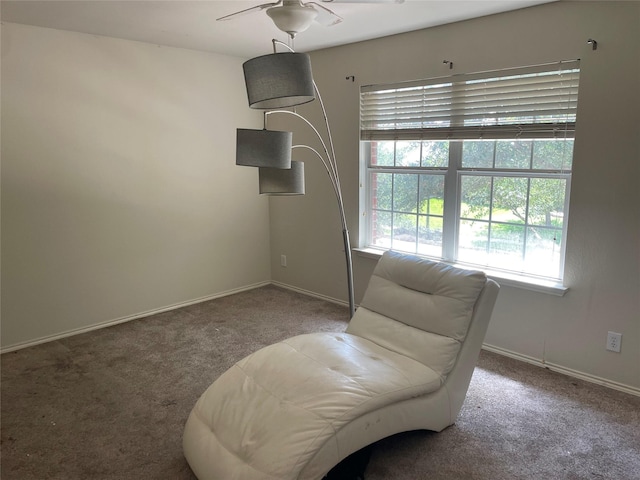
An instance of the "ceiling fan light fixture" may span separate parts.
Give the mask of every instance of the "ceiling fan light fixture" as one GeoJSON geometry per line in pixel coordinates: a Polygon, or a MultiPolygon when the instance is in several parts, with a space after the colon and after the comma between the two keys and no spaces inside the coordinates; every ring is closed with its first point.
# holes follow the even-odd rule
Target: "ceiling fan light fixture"
{"type": "Polygon", "coordinates": [[[287,33],[293,38],[296,34],[307,30],[318,14],[314,8],[301,5],[287,5],[286,7],[278,6],[267,9],[266,13],[273,21],[278,29],[287,33]]]}

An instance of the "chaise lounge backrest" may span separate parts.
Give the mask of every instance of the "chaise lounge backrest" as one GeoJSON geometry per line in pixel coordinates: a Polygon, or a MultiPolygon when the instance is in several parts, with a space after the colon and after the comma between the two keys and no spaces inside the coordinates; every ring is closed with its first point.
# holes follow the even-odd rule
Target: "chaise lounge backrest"
{"type": "Polygon", "coordinates": [[[453,368],[462,344],[465,340],[476,303],[487,282],[484,272],[465,270],[413,256],[391,252],[385,252],[374,271],[363,299],[348,327],[347,332],[367,339],[388,349],[414,359],[430,367],[440,375],[443,381],[453,368]]]}

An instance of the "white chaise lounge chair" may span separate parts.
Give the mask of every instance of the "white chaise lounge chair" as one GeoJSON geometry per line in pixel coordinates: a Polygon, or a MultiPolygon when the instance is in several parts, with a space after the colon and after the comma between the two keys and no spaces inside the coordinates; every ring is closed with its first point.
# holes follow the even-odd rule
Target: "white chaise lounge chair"
{"type": "Polygon", "coordinates": [[[316,333],[297,336],[259,350],[240,361],[217,379],[198,400],[186,424],[183,441],[184,455],[199,480],[319,480],[333,467],[349,455],[381,439],[399,432],[422,429],[440,431],[454,422],[462,406],[500,287],[481,272],[464,270],[408,255],[386,252],[375,269],[361,304],[344,333],[316,333]]]}

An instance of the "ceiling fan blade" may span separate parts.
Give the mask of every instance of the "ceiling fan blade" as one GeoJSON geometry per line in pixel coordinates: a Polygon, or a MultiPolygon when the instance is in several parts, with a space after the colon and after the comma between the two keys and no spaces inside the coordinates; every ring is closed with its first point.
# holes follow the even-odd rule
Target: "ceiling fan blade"
{"type": "Polygon", "coordinates": [[[399,4],[404,3],[405,0],[322,0],[322,2],[327,3],[362,3],[375,4],[382,3],[380,4],[389,3],[397,3],[399,4]]]}
{"type": "Polygon", "coordinates": [[[225,21],[230,20],[239,16],[251,13],[255,11],[260,11],[272,7],[279,5],[283,0],[279,0],[278,2],[268,3],[248,8],[216,19],[218,21],[225,21]]]}
{"type": "Polygon", "coordinates": [[[322,5],[312,1],[304,3],[305,6],[309,5],[312,6],[318,15],[316,16],[315,21],[321,25],[327,27],[340,23],[343,19],[332,11],[322,5]]]}

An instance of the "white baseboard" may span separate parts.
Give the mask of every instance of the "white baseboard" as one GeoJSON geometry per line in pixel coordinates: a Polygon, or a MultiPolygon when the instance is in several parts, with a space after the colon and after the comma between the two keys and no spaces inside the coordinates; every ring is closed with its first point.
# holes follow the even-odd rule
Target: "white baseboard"
{"type": "Polygon", "coordinates": [[[0,348],[0,354],[22,349],[41,344],[96,330],[161,313],[169,311],[210,300],[227,296],[272,284],[270,281],[266,281],[234,289],[229,290],[206,296],[138,313],[102,322],[88,326],[62,332],[57,334],[46,336],[0,348]]]}
{"type": "Polygon", "coordinates": [[[271,284],[285,289],[293,291],[312,297],[320,299],[336,304],[344,306],[350,306],[348,302],[331,297],[320,294],[287,284],[279,282],[273,281],[272,280],[271,284]]]}
{"type": "Polygon", "coordinates": [[[638,388],[609,380],[604,378],[589,374],[538,359],[505,349],[486,344],[483,344],[483,349],[497,354],[505,356],[553,371],[559,373],[616,390],[636,396],[640,396],[640,388],[638,388]]]}

